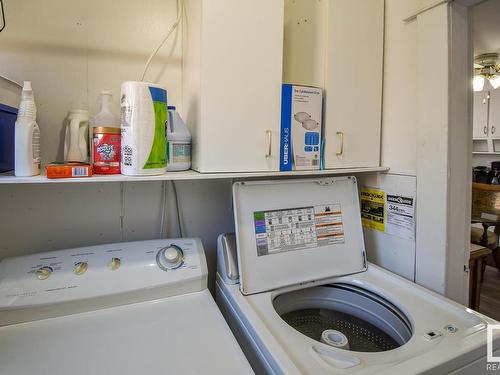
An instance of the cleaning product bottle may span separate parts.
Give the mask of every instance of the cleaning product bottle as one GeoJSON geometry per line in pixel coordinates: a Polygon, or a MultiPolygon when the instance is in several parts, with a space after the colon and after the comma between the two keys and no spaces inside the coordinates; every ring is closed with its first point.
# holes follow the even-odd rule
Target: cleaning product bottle
{"type": "Polygon", "coordinates": [[[108,91],[101,91],[99,98],[99,111],[96,115],[91,118],[90,122],[89,135],[90,157],[90,161],[93,165],[94,162],[93,149],[93,128],[98,127],[116,128],[120,128],[120,119],[113,114],[111,110],[112,104],[112,93],[108,91]]]}
{"type": "Polygon", "coordinates": [[[186,125],[176,110],[176,106],[168,106],[167,137],[167,171],[181,171],[190,169],[191,165],[191,135],[186,125]]]}
{"type": "Polygon", "coordinates": [[[67,162],[88,162],[88,139],[89,117],[88,110],[82,109],[74,109],[70,110],[66,119],[64,146],[64,160],[67,162]]]}
{"type": "Polygon", "coordinates": [[[20,105],[18,112],[17,120],[15,124],[15,166],[14,168],[16,176],[34,176],[40,174],[40,132],[39,127],[36,122],[36,107],[33,92],[30,81],[25,81],[23,86],[20,105]]]}

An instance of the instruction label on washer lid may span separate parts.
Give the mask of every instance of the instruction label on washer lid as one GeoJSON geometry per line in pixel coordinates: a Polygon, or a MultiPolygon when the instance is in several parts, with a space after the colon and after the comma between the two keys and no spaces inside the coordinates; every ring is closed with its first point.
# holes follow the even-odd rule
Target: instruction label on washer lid
{"type": "Polygon", "coordinates": [[[258,256],[270,255],[277,253],[314,248],[336,244],[341,244],[345,242],[341,208],[341,204],[327,204],[327,205],[254,212],[254,221],[257,251],[258,256]]]}

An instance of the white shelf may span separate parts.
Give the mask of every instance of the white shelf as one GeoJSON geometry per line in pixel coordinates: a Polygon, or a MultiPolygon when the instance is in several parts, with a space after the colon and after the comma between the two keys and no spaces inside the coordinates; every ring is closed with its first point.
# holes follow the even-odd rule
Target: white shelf
{"type": "Polygon", "coordinates": [[[54,184],[61,183],[93,183],[116,182],[160,181],[169,180],[177,181],[184,180],[202,180],[225,179],[269,178],[282,177],[330,176],[372,172],[386,172],[390,169],[387,167],[369,167],[365,168],[345,168],[317,171],[267,172],[215,173],[200,173],[192,170],[180,172],[169,172],[162,175],[154,176],[140,176],[108,175],[96,176],[85,178],[49,179],[45,176],[23,177],[17,177],[10,175],[0,174],[0,184],[42,184],[50,183],[54,184]]]}

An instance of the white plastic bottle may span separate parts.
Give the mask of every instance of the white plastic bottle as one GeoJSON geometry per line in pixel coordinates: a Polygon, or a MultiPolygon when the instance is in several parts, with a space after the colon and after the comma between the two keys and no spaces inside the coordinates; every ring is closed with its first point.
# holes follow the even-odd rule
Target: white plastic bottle
{"type": "Polygon", "coordinates": [[[30,81],[25,81],[23,87],[17,119],[15,126],[15,176],[34,176],[40,174],[40,132],[39,127],[36,122],[36,107],[33,92],[30,81]]]}
{"type": "Polygon", "coordinates": [[[101,91],[99,99],[99,112],[90,120],[89,135],[90,159],[91,164],[94,162],[93,151],[93,127],[113,127],[120,128],[120,119],[114,115],[111,110],[112,104],[112,93],[108,91],[101,91]]]}
{"type": "Polygon", "coordinates": [[[181,171],[190,169],[191,165],[191,135],[186,125],[176,110],[175,106],[168,106],[167,137],[167,171],[181,171]]]}

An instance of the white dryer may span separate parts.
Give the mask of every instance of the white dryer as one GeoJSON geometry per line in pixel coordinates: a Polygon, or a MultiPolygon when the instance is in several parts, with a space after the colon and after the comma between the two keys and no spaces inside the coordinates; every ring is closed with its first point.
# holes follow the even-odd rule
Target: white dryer
{"type": "MultiPolygon", "coordinates": [[[[419,373],[452,374],[484,373],[487,369],[487,325],[497,322],[367,262],[360,216],[357,182],[354,176],[322,179],[249,182],[234,183],[233,190],[236,235],[220,235],[218,249],[217,302],[256,372],[260,374],[415,374],[419,373]]],[[[490,354],[500,353],[500,337],[494,329],[490,354]]]]}
{"type": "Polygon", "coordinates": [[[207,288],[207,268],[202,245],[198,239],[158,240],[112,244],[34,254],[27,256],[5,259],[0,262],[0,374],[11,375],[39,374],[44,375],[114,375],[213,374],[252,374],[252,370],[215,303],[207,288]]]}

